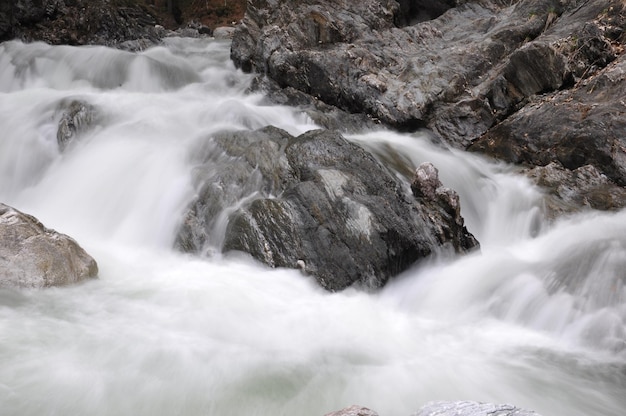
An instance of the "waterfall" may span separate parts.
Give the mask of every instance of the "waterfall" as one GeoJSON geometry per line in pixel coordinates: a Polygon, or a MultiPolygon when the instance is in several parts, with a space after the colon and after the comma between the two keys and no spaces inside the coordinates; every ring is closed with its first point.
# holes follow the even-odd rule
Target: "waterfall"
{"type": "Polygon", "coordinates": [[[204,258],[176,252],[172,247],[183,213],[197,190],[193,178],[196,151],[212,134],[224,130],[252,130],[272,124],[295,135],[318,127],[299,109],[268,104],[263,95],[247,93],[252,78],[234,69],[229,60],[229,42],[204,39],[169,39],[161,46],[136,54],[100,47],[76,47],[6,42],[0,45],[0,201],[36,216],[48,227],[72,236],[99,262],[100,278],[80,285],[42,290],[0,290],[0,413],[13,416],[48,415],[321,415],[356,403],[386,415],[409,415],[430,400],[474,400],[514,404],[546,415],[622,416],[626,407],[626,212],[579,214],[551,222],[543,217],[543,194],[510,166],[490,162],[480,157],[431,144],[426,133],[404,134],[383,130],[347,135],[405,177],[424,160],[436,164],[443,184],[459,191],[465,223],[481,243],[481,251],[466,256],[430,259],[401,274],[377,294],[351,290],[329,294],[297,270],[271,269],[235,253],[204,258]],[[93,110],[90,125],[77,130],[69,146],[61,151],[56,139],[59,125],[70,102],[87,103],[93,110]]]}

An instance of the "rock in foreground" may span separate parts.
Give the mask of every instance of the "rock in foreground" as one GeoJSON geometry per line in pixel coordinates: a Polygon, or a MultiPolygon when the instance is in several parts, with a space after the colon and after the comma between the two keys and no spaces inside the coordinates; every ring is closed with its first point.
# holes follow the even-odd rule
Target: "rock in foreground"
{"type": "Polygon", "coordinates": [[[377,416],[379,414],[365,407],[355,405],[344,409],[337,411],[329,413],[324,416],[377,416]]]}
{"type": "Polygon", "coordinates": [[[225,214],[230,211],[221,249],[242,251],[273,267],[299,268],[314,276],[323,287],[332,291],[341,290],[354,284],[372,288],[382,287],[391,277],[405,270],[417,261],[445,247],[457,252],[466,252],[479,244],[463,225],[455,192],[440,185],[434,166],[423,181],[417,180],[410,185],[400,179],[361,147],[344,139],[339,133],[315,129],[296,138],[277,128],[269,127],[255,132],[224,133],[207,141],[207,153],[198,172],[198,179],[201,186],[197,200],[190,209],[178,239],[178,245],[185,251],[202,252],[208,244],[222,244],[216,240],[225,214]]]}
{"type": "Polygon", "coordinates": [[[98,268],[95,260],[86,253],[74,240],[67,236],[46,228],[35,218],[0,203],[0,287],[39,288],[67,285],[98,276],[98,268]]]}
{"type": "MultiPolygon", "coordinates": [[[[466,401],[449,402],[439,401],[428,403],[412,416],[540,416],[537,412],[525,410],[508,404],[497,404],[466,401]]],[[[379,414],[367,408],[355,405],[335,412],[330,413],[324,416],[377,416],[379,414]]]]}
{"type": "Polygon", "coordinates": [[[467,401],[460,401],[456,402],[432,402],[427,404],[412,416],[541,416],[533,411],[524,410],[508,404],[501,404],[483,403],[467,401]]]}

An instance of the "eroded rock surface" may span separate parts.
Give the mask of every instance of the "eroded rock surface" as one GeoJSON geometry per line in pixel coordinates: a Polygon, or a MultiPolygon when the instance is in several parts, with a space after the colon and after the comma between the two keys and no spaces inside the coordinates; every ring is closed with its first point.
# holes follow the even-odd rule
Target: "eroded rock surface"
{"type": "Polygon", "coordinates": [[[53,286],[61,286],[79,282],[83,280],[96,277],[98,272],[97,263],[74,240],[67,236],[46,228],[35,218],[6,205],[0,203],[0,287],[27,288],[41,288],[53,286]]]}
{"type": "Polygon", "coordinates": [[[477,246],[477,242],[464,226],[458,210],[458,195],[437,183],[436,197],[413,197],[409,184],[403,182],[361,147],[346,140],[335,131],[315,130],[294,138],[282,130],[270,127],[254,132],[225,133],[209,140],[202,165],[197,169],[200,186],[198,199],[190,209],[178,239],[178,246],[187,251],[204,251],[211,243],[224,251],[237,250],[249,253],[257,259],[273,267],[300,268],[314,277],[327,290],[340,290],[354,284],[374,288],[384,285],[388,279],[404,270],[417,261],[446,247],[458,252],[465,252],[477,246]]]}
{"type": "Polygon", "coordinates": [[[148,8],[136,4],[125,7],[111,0],[94,1],[82,0],[3,0],[0,4],[0,41],[17,38],[27,41],[40,40],[50,44],[62,44],[75,45],[94,44],[112,46],[124,46],[129,49],[144,48],[156,44],[164,33],[158,29],[156,15],[148,8]]]}

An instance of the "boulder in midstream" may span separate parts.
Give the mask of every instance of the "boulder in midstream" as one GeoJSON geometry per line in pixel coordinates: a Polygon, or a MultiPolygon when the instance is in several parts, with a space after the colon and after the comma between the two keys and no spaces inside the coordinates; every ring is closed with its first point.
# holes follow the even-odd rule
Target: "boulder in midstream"
{"type": "Polygon", "coordinates": [[[326,289],[333,291],[356,285],[372,288],[383,286],[390,278],[445,246],[456,252],[467,252],[477,246],[477,242],[464,226],[458,210],[458,195],[438,184],[436,198],[413,197],[409,184],[405,183],[361,147],[344,139],[339,133],[326,130],[316,130],[294,137],[279,129],[270,127],[253,132],[228,133],[209,140],[204,162],[198,169],[200,182],[199,197],[191,206],[178,238],[178,246],[187,251],[207,251],[206,243],[221,244],[220,249],[244,251],[272,267],[300,268],[311,275],[326,289]],[[224,212],[229,212],[227,224],[220,229],[220,219],[224,220],[224,212]],[[226,163],[216,166],[216,161],[223,156],[226,163]],[[215,236],[221,232],[222,236],[216,240],[215,236]]]}

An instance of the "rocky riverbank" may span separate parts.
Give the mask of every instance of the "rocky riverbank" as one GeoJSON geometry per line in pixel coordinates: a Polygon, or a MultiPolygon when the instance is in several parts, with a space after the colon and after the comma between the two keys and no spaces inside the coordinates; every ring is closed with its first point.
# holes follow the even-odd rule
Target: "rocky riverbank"
{"type": "Polygon", "coordinates": [[[243,70],[256,72],[273,81],[258,84],[270,87],[275,96],[293,96],[294,90],[312,97],[309,103],[322,102],[400,130],[430,129],[438,140],[446,145],[475,151],[529,168],[530,175],[555,198],[555,214],[586,208],[616,209],[625,206],[623,169],[626,165],[623,90],[626,83],[623,52],[626,39],[626,15],[623,1],[609,0],[593,1],[479,0],[420,3],[370,0],[356,3],[340,3],[324,0],[302,0],[285,8],[283,2],[250,1],[247,13],[234,38],[231,57],[243,70]],[[567,185],[577,197],[563,196],[561,177],[568,176],[567,185]],[[578,169],[595,172],[591,177],[578,173],[578,169]],[[542,167],[540,175],[531,168],[542,167]]]}
{"type": "Polygon", "coordinates": [[[28,42],[41,41],[55,45],[102,45],[134,50],[143,49],[157,44],[165,36],[190,36],[194,37],[212,34],[215,29],[234,25],[242,18],[245,7],[245,0],[230,1],[226,4],[220,0],[195,1],[189,0],[105,0],[96,2],[84,0],[7,0],[0,3],[0,41],[17,38],[28,42]]]}

